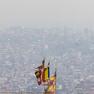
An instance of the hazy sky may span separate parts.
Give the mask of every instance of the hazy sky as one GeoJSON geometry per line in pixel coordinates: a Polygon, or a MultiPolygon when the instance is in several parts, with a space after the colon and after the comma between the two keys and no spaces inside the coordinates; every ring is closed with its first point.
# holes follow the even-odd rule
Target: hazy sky
{"type": "Polygon", "coordinates": [[[35,25],[42,24],[40,25],[53,24],[94,24],[94,0],[0,0],[0,25],[30,25],[34,24],[35,25]]]}

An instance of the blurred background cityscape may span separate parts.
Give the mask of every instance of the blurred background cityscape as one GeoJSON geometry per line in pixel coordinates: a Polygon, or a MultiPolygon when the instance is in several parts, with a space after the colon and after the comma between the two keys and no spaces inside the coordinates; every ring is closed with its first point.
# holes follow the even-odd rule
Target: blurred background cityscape
{"type": "MultiPolygon", "coordinates": [[[[34,73],[36,67],[41,64],[42,60],[45,56],[47,64],[50,60],[51,64],[51,73],[55,72],[54,71],[55,64],[57,64],[57,94],[94,94],[94,28],[75,28],[67,27],[63,26],[65,27],[53,28],[33,28],[15,27],[0,29],[0,90],[0,94],[4,94],[1,92],[34,92],[34,94],[40,94],[36,92],[44,91],[42,86],[38,86],[37,83],[34,73]]],[[[15,94],[17,93],[12,93],[15,94]]]]}

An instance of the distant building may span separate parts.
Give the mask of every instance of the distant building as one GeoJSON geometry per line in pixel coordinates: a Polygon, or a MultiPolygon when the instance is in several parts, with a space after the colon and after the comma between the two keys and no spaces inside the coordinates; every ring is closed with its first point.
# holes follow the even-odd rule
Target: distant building
{"type": "Polygon", "coordinates": [[[80,82],[75,88],[75,92],[74,90],[73,94],[94,94],[94,78],[92,78],[94,77],[90,78],[80,82]]]}

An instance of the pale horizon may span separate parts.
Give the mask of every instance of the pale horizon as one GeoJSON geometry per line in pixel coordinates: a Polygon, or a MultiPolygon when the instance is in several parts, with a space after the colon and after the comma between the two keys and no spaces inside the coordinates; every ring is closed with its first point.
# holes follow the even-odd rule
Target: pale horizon
{"type": "Polygon", "coordinates": [[[55,26],[64,24],[65,25],[88,25],[86,26],[90,25],[93,26],[94,24],[94,5],[93,7],[94,1],[92,0],[14,0],[4,0],[2,1],[0,0],[0,26],[14,26],[18,25],[25,26],[32,26],[30,25],[37,26],[55,26]]]}

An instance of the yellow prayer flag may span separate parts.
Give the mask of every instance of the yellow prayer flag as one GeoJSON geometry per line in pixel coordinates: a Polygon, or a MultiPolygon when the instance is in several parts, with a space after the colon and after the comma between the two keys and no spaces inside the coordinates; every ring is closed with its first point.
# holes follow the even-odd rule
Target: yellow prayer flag
{"type": "Polygon", "coordinates": [[[55,94],[56,90],[56,76],[54,75],[55,76],[51,76],[49,80],[48,89],[47,87],[47,92],[49,92],[49,94],[52,93],[50,94],[55,94]]]}

